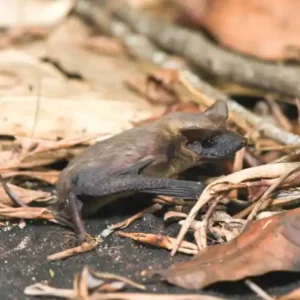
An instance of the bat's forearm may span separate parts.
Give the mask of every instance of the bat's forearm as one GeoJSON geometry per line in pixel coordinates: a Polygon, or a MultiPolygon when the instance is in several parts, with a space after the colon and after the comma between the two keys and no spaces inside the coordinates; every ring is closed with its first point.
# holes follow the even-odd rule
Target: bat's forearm
{"type": "Polygon", "coordinates": [[[120,175],[122,176],[113,177],[99,184],[91,182],[83,182],[84,186],[80,186],[78,190],[79,196],[96,197],[102,197],[121,193],[136,192],[140,192],[152,194],[163,195],[186,199],[196,199],[202,192],[205,186],[200,182],[196,182],[172,179],[161,178],[142,175],[120,175]]]}

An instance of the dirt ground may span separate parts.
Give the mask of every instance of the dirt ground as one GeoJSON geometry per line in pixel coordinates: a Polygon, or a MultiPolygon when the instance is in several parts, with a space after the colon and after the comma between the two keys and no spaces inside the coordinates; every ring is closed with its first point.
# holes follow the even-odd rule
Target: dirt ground
{"type": "MultiPolygon", "coordinates": [[[[66,246],[66,235],[69,231],[63,227],[42,222],[27,222],[27,226],[23,230],[16,226],[1,227],[0,232],[1,243],[0,248],[0,258],[3,263],[0,272],[0,282],[1,300],[12,299],[37,299],[37,297],[26,297],[23,292],[25,287],[37,282],[46,281],[52,286],[63,288],[72,288],[74,274],[81,271],[86,264],[95,270],[109,272],[125,276],[142,283],[140,272],[145,269],[152,268],[165,268],[174,262],[189,259],[188,255],[177,254],[173,259],[167,250],[139,244],[128,239],[121,238],[113,234],[109,237],[93,251],[56,262],[48,262],[46,258],[48,255],[59,251],[66,246]],[[54,270],[54,278],[50,277],[50,270],[54,270]]],[[[252,279],[271,295],[276,296],[282,295],[296,287],[300,282],[300,275],[289,273],[276,273],[252,279]]],[[[147,215],[142,219],[131,225],[126,231],[168,234],[174,237],[178,231],[177,224],[165,225],[162,221],[161,215],[147,215]]],[[[237,283],[225,283],[217,284],[205,289],[205,293],[230,299],[259,299],[241,282],[237,283]]],[[[99,234],[107,225],[115,223],[123,219],[124,215],[115,215],[109,210],[92,219],[86,220],[87,231],[93,235],[99,234]]],[[[147,292],[172,293],[188,293],[183,289],[172,286],[164,282],[153,282],[147,285],[147,292]]],[[[53,299],[48,296],[40,299],[53,299]]],[[[124,209],[121,204],[120,211],[124,209]]]]}

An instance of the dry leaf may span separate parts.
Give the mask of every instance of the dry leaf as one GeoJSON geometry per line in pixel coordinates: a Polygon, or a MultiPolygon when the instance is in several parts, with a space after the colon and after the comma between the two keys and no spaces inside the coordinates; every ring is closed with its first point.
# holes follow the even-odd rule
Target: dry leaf
{"type": "Polygon", "coordinates": [[[38,27],[35,28],[33,27],[29,28],[13,28],[7,32],[8,33],[2,35],[0,38],[0,48],[6,48],[13,45],[31,41],[35,39],[38,39],[45,38],[48,33],[45,29],[38,27]]]}
{"type": "Polygon", "coordinates": [[[82,46],[97,53],[101,53],[107,55],[122,55],[126,52],[122,44],[119,39],[110,37],[102,36],[93,36],[95,37],[90,37],[86,40],[82,42],[82,46]]]}
{"type": "Polygon", "coordinates": [[[13,0],[8,1],[4,0],[0,0],[0,27],[13,27],[18,26],[27,27],[36,26],[51,27],[56,25],[64,19],[70,11],[75,3],[75,1],[73,0],[25,0],[27,1],[13,0]]]}
{"type": "Polygon", "coordinates": [[[56,150],[64,148],[68,148],[72,147],[76,145],[85,143],[98,137],[104,136],[107,134],[94,134],[90,135],[85,135],[73,138],[67,139],[63,139],[56,141],[49,140],[17,136],[15,136],[16,140],[15,148],[15,152],[19,152],[18,158],[22,159],[29,156],[37,153],[44,152],[52,150],[56,150]]]}
{"type": "Polygon", "coordinates": [[[179,7],[183,10],[186,15],[185,19],[190,19],[190,22],[203,27],[209,31],[214,37],[224,45],[245,54],[252,55],[269,60],[296,59],[300,59],[300,40],[299,36],[300,24],[298,13],[300,9],[300,2],[296,0],[289,1],[283,0],[250,0],[246,1],[234,0],[222,1],[224,0],[194,0],[182,1],[174,0],[179,7]]]}
{"type": "MultiPolygon", "coordinates": [[[[25,295],[40,296],[64,297],[70,299],[76,299],[76,292],[72,289],[64,289],[51,287],[47,285],[40,283],[36,283],[26,287],[24,291],[25,295]]],[[[89,300],[114,300],[118,299],[127,300],[153,300],[154,294],[152,293],[106,293],[96,293],[91,296],[89,300]]],[[[155,294],[155,300],[225,300],[225,299],[217,297],[200,294],[195,295],[191,294],[185,294],[181,295],[177,294],[155,294]]]]}
{"type": "MultiPolygon", "coordinates": [[[[11,190],[23,203],[28,204],[34,201],[40,202],[44,202],[50,199],[51,193],[43,191],[25,189],[8,183],[8,186],[11,190]]],[[[10,198],[5,191],[2,185],[0,185],[0,203],[11,206],[14,205],[14,204],[10,198]]]]}
{"type": "Polygon", "coordinates": [[[46,139],[68,138],[85,134],[106,133],[115,134],[132,127],[132,121],[139,121],[161,112],[162,108],[152,106],[145,100],[128,90],[123,83],[124,79],[136,75],[138,71],[135,64],[126,57],[112,57],[99,55],[85,49],[79,43],[89,38],[89,29],[78,18],[70,17],[58,28],[51,34],[46,43],[44,41],[22,45],[22,51],[10,49],[0,51],[0,98],[1,115],[0,122],[1,134],[9,135],[30,136],[46,139]],[[106,75],[100,77],[100,73],[106,75]]]}
{"type": "Polygon", "coordinates": [[[81,274],[80,279],[78,283],[78,288],[76,292],[77,296],[78,299],[83,300],[89,300],[88,284],[88,280],[89,272],[87,267],[85,266],[81,274]]]}
{"type": "Polygon", "coordinates": [[[47,183],[50,184],[54,185],[57,181],[60,173],[60,171],[50,170],[46,170],[48,171],[15,171],[4,173],[1,175],[5,178],[10,178],[16,176],[26,176],[31,178],[38,179],[47,183]]]}
{"type": "Polygon", "coordinates": [[[246,230],[236,238],[228,243],[220,245],[211,246],[202,251],[189,261],[175,264],[166,270],[152,272],[162,275],[169,282],[187,289],[200,289],[213,283],[221,281],[235,281],[250,276],[255,276],[264,274],[273,271],[300,271],[300,262],[298,258],[300,253],[300,242],[298,233],[300,226],[300,207],[274,216],[253,222],[247,226],[246,230]]]}
{"type": "Polygon", "coordinates": [[[63,297],[69,299],[76,299],[76,294],[74,290],[72,289],[62,289],[54,288],[44,284],[40,283],[36,283],[29,286],[28,286],[24,289],[24,293],[25,295],[36,296],[46,296],[63,297]]]}
{"type": "Polygon", "coordinates": [[[10,207],[0,207],[0,218],[3,219],[11,219],[9,218],[15,219],[13,218],[22,219],[44,219],[50,221],[54,221],[54,218],[52,214],[46,208],[38,207],[16,207],[18,208],[10,207]]]}
{"type": "Polygon", "coordinates": [[[128,0],[128,3],[132,6],[136,7],[137,8],[144,8],[155,7],[160,4],[161,4],[161,0],[128,0]]]}
{"type": "Polygon", "coordinates": [[[177,70],[169,69],[157,69],[156,71],[150,72],[146,75],[140,76],[134,79],[127,79],[126,82],[128,86],[141,94],[148,99],[150,103],[154,104],[173,105],[180,102],[180,97],[174,89],[173,85],[178,82],[179,79],[177,70]]]}
{"type": "MultiPolygon", "coordinates": [[[[83,106],[83,101],[79,99],[64,99],[44,98],[41,100],[38,120],[36,124],[35,137],[54,140],[59,137],[68,138],[85,134],[95,134],[101,131],[103,135],[108,133],[111,135],[119,133],[124,130],[132,128],[132,121],[140,121],[153,115],[152,110],[147,110],[137,103],[120,100],[120,101],[107,99],[97,100],[85,100],[83,106]]],[[[0,134],[7,135],[30,136],[34,123],[34,116],[36,105],[36,101],[35,97],[20,97],[16,98],[12,97],[8,98],[1,97],[0,102],[1,111],[3,116],[0,120],[1,129],[0,134]],[[22,107],[22,113],[15,113],[20,111],[19,107],[22,107]]]]}
{"type": "Polygon", "coordinates": [[[101,241],[96,240],[90,243],[86,242],[85,242],[81,245],[76,247],[65,250],[61,252],[56,253],[49,256],[46,258],[50,261],[54,261],[57,260],[64,259],[71,256],[86,252],[93,250],[99,243],[101,241]]]}
{"type": "Polygon", "coordinates": [[[146,290],[146,288],[144,285],[140,284],[137,283],[131,280],[119,275],[110,273],[106,273],[102,272],[92,271],[91,274],[94,278],[102,279],[119,281],[131,287],[142,290],[146,290]]]}
{"type": "Polygon", "coordinates": [[[11,158],[4,162],[0,166],[0,170],[6,170],[20,168],[25,168],[41,166],[61,160],[70,158],[70,151],[65,150],[76,145],[85,143],[100,136],[100,138],[104,134],[97,134],[95,135],[87,135],[75,138],[69,139],[64,139],[57,141],[46,140],[40,139],[36,139],[25,137],[16,137],[16,141],[12,153],[11,158]]]}
{"type": "Polygon", "coordinates": [[[191,102],[187,102],[171,105],[172,106],[167,106],[165,110],[162,114],[150,117],[151,118],[147,118],[138,122],[134,122],[132,123],[136,126],[139,126],[145,124],[149,122],[153,122],[153,121],[157,120],[163,116],[170,113],[177,112],[201,112],[201,111],[197,105],[193,102],[189,101],[191,102]]]}
{"type": "MultiPolygon", "coordinates": [[[[270,185],[274,184],[274,181],[281,179],[282,174],[286,174],[295,170],[300,167],[300,163],[293,162],[295,163],[278,163],[243,169],[241,171],[224,176],[209,183],[189,213],[182,226],[178,235],[175,243],[172,250],[171,255],[173,256],[176,252],[188,229],[198,213],[201,208],[205,205],[211,200],[215,199],[218,194],[218,198],[221,193],[227,192],[236,187],[243,188],[247,187],[247,185],[251,185],[250,181],[254,179],[270,179],[270,185]]],[[[288,184],[291,186],[295,183],[299,175],[295,173],[285,180],[284,184],[288,184]]]]}
{"type": "MultiPolygon", "coordinates": [[[[164,236],[159,234],[155,234],[135,233],[127,233],[119,231],[118,230],[117,234],[122,237],[128,237],[136,241],[152,245],[170,250],[172,250],[173,244],[175,240],[174,238],[168,236],[164,236]]],[[[194,244],[186,241],[183,241],[180,246],[178,250],[179,252],[187,254],[194,254],[198,253],[198,250],[197,245],[194,244]]]]}

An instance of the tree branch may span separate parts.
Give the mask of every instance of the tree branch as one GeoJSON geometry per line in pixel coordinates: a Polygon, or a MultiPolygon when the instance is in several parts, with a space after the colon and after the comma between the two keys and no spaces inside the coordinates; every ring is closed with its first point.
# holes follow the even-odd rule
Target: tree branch
{"type": "Polygon", "coordinates": [[[121,2],[113,10],[113,14],[132,27],[135,31],[148,37],[160,46],[166,50],[177,54],[183,56],[195,65],[209,73],[223,78],[229,81],[244,85],[274,92],[294,97],[300,97],[300,68],[296,67],[286,66],[282,64],[273,64],[264,62],[243,56],[237,54],[226,50],[215,44],[208,39],[200,32],[196,32],[168,22],[156,16],[143,12],[121,2]]]}
{"type": "Polygon", "coordinates": [[[267,137],[284,144],[300,144],[300,136],[290,133],[264,121],[263,119],[257,116],[240,105],[223,93],[204,81],[192,72],[185,66],[180,64],[165,52],[161,51],[142,35],[133,34],[133,33],[124,22],[118,21],[114,18],[106,13],[101,5],[86,1],[79,1],[76,8],[76,12],[82,17],[91,21],[102,30],[111,35],[118,37],[127,47],[129,52],[135,57],[141,60],[146,60],[163,67],[171,67],[181,70],[181,76],[194,88],[202,92],[209,97],[226,101],[231,112],[239,114],[243,118],[252,126],[258,126],[262,133],[267,137]]]}

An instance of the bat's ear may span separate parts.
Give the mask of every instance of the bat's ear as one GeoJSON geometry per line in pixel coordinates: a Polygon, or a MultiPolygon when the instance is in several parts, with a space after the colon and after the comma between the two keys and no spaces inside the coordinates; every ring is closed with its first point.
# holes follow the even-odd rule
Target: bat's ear
{"type": "Polygon", "coordinates": [[[210,118],[218,120],[220,122],[224,122],[227,120],[228,116],[228,108],[226,103],[224,102],[226,101],[218,100],[214,102],[215,103],[205,110],[204,115],[208,116],[210,118]]]}

